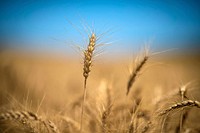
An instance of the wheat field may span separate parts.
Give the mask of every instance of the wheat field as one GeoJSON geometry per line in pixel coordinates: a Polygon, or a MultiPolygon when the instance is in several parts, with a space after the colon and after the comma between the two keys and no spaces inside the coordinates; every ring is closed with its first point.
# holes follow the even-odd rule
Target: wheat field
{"type": "Polygon", "coordinates": [[[171,54],[160,54],[150,57],[144,61],[145,56],[138,55],[137,57],[132,57],[113,59],[102,56],[100,60],[94,61],[87,73],[89,76],[83,76],[83,66],[77,58],[69,57],[59,57],[51,55],[36,55],[13,51],[1,51],[0,57],[0,133],[7,133],[80,133],[152,133],[177,133],[181,132],[186,133],[200,133],[200,86],[199,82],[200,76],[200,56],[196,54],[175,53],[171,54]],[[84,77],[87,77],[87,93],[84,97],[84,107],[83,109],[84,77]]]}

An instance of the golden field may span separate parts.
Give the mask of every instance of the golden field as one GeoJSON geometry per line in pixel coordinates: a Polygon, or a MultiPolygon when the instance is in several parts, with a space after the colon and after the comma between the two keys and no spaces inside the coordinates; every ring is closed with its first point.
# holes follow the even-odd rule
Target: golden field
{"type": "MultiPolygon", "coordinates": [[[[200,101],[200,55],[196,54],[172,53],[170,54],[161,54],[150,57],[140,72],[132,86],[129,95],[126,97],[127,85],[131,70],[134,69],[134,57],[121,58],[117,59],[107,58],[105,55],[94,61],[87,82],[87,94],[85,108],[83,118],[83,132],[86,133],[137,133],[145,132],[156,133],[160,132],[167,133],[179,132],[190,133],[200,133],[200,108],[192,104],[186,107],[175,108],[167,114],[159,115],[164,111],[170,107],[182,101],[179,91],[181,87],[186,87],[187,90],[185,95],[184,100],[200,101]],[[183,117],[181,130],[180,123],[181,113],[183,117]]],[[[0,110],[0,132],[5,133],[34,132],[50,132],[73,133],[79,132],[84,79],[83,76],[83,66],[81,58],[63,57],[59,57],[51,55],[38,55],[24,54],[17,52],[1,52],[0,55],[0,110]],[[20,112],[23,111],[32,112],[38,116],[33,115],[20,112]],[[44,121],[51,120],[50,124],[44,121]]]]}

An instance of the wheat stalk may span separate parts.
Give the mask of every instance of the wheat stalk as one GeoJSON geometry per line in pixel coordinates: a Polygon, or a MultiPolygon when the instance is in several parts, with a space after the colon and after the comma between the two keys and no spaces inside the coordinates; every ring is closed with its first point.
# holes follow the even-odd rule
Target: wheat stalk
{"type": "Polygon", "coordinates": [[[96,36],[93,32],[91,36],[89,39],[89,43],[86,50],[84,52],[84,64],[83,68],[84,84],[83,100],[82,105],[81,116],[80,131],[82,131],[83,118],[84,110],[84,106],[86,98],[87,90],[87,86],[86,88],[87,83],[87,79],[91,70],[92,62],[92,60],[94,53],[96,42],[96,36]]]}
{"type": "Polygon", "coordinates": [[[132,107],[131,114],[131,120],[129,125],[128,132],[129,133],[137,132],[137,126],[138,118],[138,114],[140,109],[141,103],[141,101],[139,97],[136,97],[135,100],[135,106],[132,107]]]}
{"type": "Polygon", "coordinates": [[[102,132],[105,133],[110,133],[109,129],[108,128],[108,119],[110,115],[112,106],[112,105],[113,104],[109,105],[105,108],[104,109],[101,116],[102,132]]]}
{"type": "Polygon", "coordinates": [[[180,102],[170,106],[170,107],[161,112],[160,115],[163,115],[169,113],[169,112],[180,108],[187,107],[195,107],[200,108],[200,102],[199,101],[185,100],[187,101],[180,102]]]}

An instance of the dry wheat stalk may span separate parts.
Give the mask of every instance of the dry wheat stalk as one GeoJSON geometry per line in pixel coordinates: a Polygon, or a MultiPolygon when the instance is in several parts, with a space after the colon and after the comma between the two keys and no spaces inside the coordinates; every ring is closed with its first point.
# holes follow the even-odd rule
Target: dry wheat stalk
{"type": "Polygon", "coordinates": [[[131,112],[131,120],[129,126],[128,132],[130,133],[137,132],[138,128],[138,123],[140,118],[149,119],[146,111],[141,109],[140,106],[141,108],[141,103],[142,99],[141,92],[142,89],[140,88],[136,88],[134,91],[133,96],[132,94],[132,99],[134,103],[131,107],[130,114],[131,112]]]}
{"type": "Polygon", "coordinates": [[[112,106],[112,104],[110,105],[103,110],[101,117],[102,131],[104,133],[110,133],[110,131],[108,125],[108,119],[110,115],[112,106]]]}
{"type": "Polygon", "coordinates": [[[161,112],[160,115],[162,115],[166,114],[171,111],[177,109],[185,107],[195,107],[200,108],[200,102],[198,101],[187,100],[179,103],[177,103],[175,104],[170,106],[170,107],[161,112]]]}
{"type": "Polygon", "coordinates": [[[104,133],[109,133],[111,132],[109,128],[110,128],[110,123],[109,119],[113,105],[111,90],[111,86],[110,85],[108,86],[107,82],[104,80],[102,80],[98,89],[98,96],[96,96],[97,107],[99,108],[100,112],[100,120],[97,121],[100,123],[101,127],[101,131],[104,133]]]}
{"type": "MultiPolygon", "coordinates": [[[[58,129],[57,128],[54,123],[48,120],[48,121],[43,120],[43,119],[36,114],[32,112],[28,111],[7,111],[7,112],[0,114],[0,121],[10,121],[15,120],[20,122],[25,120],[28,121],[34,121],[44,124],[44,125],[47,129],[48,131],[50,128],[50,131],[55,133],[59,133],[58,129]]],[[[22,122],[25,124],[27,123],[22,122]]]]}
{"type": "Polygon", "coordinates": [[[145,51],[143,56],[142,59],[140,59],[136,58],[135,62],[136,64],[135,68],[132,72],[129,78],[127,86],[127,91],[126,95],[128,95],[132,86],[136,79],[139,74],[139,73],[143,67],[144,65],[147,61],[149,59],[148,50],[149,49],[145,48],[145,51]]]}
{"type": "Polygon", "coordinates": [[[132,108],[131,113],[131,119],[128,130],[128,133],[132,133],[137,131],[137,128],[138,114],[141,103],[141,101],[140,99],[137,103],[136,101],[137,101],[135,98],[135,106],[132,108]]]}
{"type": "Polygon", "coordinates": [[[92,63],[92,59],[94,55],[95,46],[96,44],[96,36],[93,32],[91,36],[89,39],[89,43],[87,48],[84,52],[84,65],[83,69],[84,83],[84,87],[83,100],[82,105],[81,116],[80,131],[82,131],[82,123],[83,119],[84,107],[86,96],[87,90],[86,86],[87,82],[87,79],[91,70],[92,63]]]}
{"type": "Polygon", "coordinates": [[[183,109],[182,108],[181,116],[179,124],[176,129],[176,132],[181,132],[179,133],[183,132],[183,128],[185,123],[187,119],[189,114],[189,110],[183,109]]]}

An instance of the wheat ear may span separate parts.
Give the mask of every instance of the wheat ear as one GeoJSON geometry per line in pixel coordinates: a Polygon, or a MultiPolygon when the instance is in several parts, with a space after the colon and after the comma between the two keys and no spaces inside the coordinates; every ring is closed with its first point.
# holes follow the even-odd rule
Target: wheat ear
{"type": "Polygon", "coordinates": [[[101,119],[102,127],[102,132],[105,133],[110,133],[108,125],[108,119],[111,113],[112,105],[113,104],[109,105],[108,104],[107,108],[104,109],[102,113],[101,119]]]}
{"type": "Polygon", "coordinates": [[[133,70],[129,78],[127,86],[127,91],[126,95],[128,95],[132,86],[136,79],[136,78],[143,67],[145,63],[146,63],[149,58],[148,51],[148,50],[146,47],[144,54],[145,55],[141,58],[143,59],[137,60],[139,58],[136,58],[135,63],[136,61],[136,66],[135,70],[133,70]]]}
{"type": "Polygon", "coordinates": [[[21,120],[24,120],[35,121],[43,123],[44,125],[47,129],[48,131],[50,128],[50,131],[55,133],[59,133],[58,129],[57,128],[54,123],[48,120],[48,121],[43,120],[43,119],[36,114],[32,112],[28,111],[7,111],[7,112],[0,114],[0,121],[6,121],[11,120],[9,121],[15,120],[21,122],[21,120]]]}
{"type": "Polygon", "coordinates": [[[175,104],[170,106],[170,107],[161,112],[160,115],[162,115],[166,114],[171,111],[174,110],[185,107],[195,107],[200,108],[200,102],[198,101],[187,100],[179,103],[177,103],[175,104]]]}
{"type": "Polygon", "coordinates": [[[25,119],[39,121],[42,119],[35,114],[31,112],[27,111],[9,111],[4,113],[3,112],[0,116],[0,120],[2,121],[13,120],[25,119]]]}
{"type": "Polygon", "coordinates": [[[89,39],[89,43],[86,50],[84,52],[84,64],[83,69],[84,83],[84,87],[83,98],[82,105],[81,116],[80,131],[82,131],[83,118],[84,110],[84,106],[86,98],[87,90],[87,86],[86,88],[87,83],[87,79],[91,70],[92,62],[92,60],[94,53],[96,42],[96,36],[93,32],[91,36],[89,39]]]}

